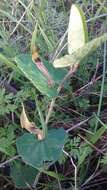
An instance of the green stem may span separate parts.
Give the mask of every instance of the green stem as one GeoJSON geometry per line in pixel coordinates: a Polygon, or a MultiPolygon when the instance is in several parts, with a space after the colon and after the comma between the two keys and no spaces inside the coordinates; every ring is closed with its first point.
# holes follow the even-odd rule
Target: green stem
{"type": "MultiPolygon", "coordinates": [[[[61,90],[63,86],[65,81],[75,73],[78,67],[78,64],[75,64],[73,68],[72,66],[61,82],[57,90],[58,93],[58,95],[61,90]]],[[[45,121],[47,125],[49,120],[49,119],[52,113],[55,103],[57,97],[56,97],[54,98],[53,98],[50,104],[50,105],[47,116],[46,117],[46,121],[45,121]]]]}
{"type": "Polygon", "coordinates": [[[42,127],[42,129],[44,133],[45,137],[47,134],[47,126],[44,119],[42,112],[40,109],[37,99],[36,100],[36,105],[37,109],[40,119],[42,127]]]}
{"type": "MultiPolygon", "coordinates": [[[[104,44],[104,55],[103,68],[103,74],[101,86],[101,89],[99,102],[97,114],[97,117],[101,116],[100,115],[101,108],[102,104],[103,95],[104,87],[105,78],[106,70],[106,50],[107,52],[106,47],[106,41],[104,44]]],[[[97,118],[95,126],[95,132],[96,132],[98,125],[99,121],[97,118]]]]}

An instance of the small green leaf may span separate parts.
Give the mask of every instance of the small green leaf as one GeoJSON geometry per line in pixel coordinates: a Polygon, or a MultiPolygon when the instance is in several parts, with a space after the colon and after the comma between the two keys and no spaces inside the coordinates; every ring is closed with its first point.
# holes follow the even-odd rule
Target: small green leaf
{"type": "Polygon", "coordinates": [[[13,180],[13,183],[14,181],[16,187],[22,189],[26,189],[28,187],[27,184],[30,185],[33,183],[38,172],[36,169],[30,166],[26,165],[25,164],[20,162],[21,161],[16,161],[10,165],[11,172],[10,174],[13,180]]]}
{"type": "Polygon", "coordinates": [[[107,127],[104,127],[107,125],[101,127],[92,135],[88,135],[88,140],[92,143],[94,144],[100,139],[107,129],[107,127]]]}
{"type": "Polygon", "coordinates": [[[66,135],[66,133],[64,129],[62,128],[58,129],[53,129],[49,130],[47,135],[45,139],[41,141],[38,141],[34,135],[27,133],[26,133],[21,137],[18,138],[16,142],[17,149],[19,154],[22,158],[24,162],[36,168],[41,167],[43,167],[44,161],[48,161],[53,163],[54,162],[58,160],[61,155],[62,151],[62,147],[63,147],[66,135]]]}
{"type": "Polygon", "coordinates": [[[68,53],[71,54],[77,50],[78,49],[84,46],[85,44],[88,40],[88,34],[86,22],[84,14],[81,8],[78,6],[74,4],[75,5],[72,5],[70,13],[70,16],[68,30],[68,53]]]}

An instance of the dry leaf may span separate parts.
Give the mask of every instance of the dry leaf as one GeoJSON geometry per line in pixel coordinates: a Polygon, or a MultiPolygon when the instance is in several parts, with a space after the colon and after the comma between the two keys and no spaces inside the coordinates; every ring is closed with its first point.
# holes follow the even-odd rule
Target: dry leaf
{"type": "Polygon", "coordinates": [[[32,134],[33,134],[37,135],[38,139],[39,140],[43,140],[44,139],[44,135],[43,131],[38,128],[37,127],[34,122],[30,122],[27,117],[23,103],[22,104],[22,110],[20,118],[21,127],[26,129],[26,130],[32,134]]]}

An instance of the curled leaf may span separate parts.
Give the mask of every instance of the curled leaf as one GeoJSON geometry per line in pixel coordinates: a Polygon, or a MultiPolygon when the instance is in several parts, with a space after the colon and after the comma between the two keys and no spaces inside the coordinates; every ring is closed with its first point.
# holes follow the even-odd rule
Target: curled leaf
{"type": "Polygon", "coordinates": [[[82,10],[78,5],[74,4],[75,5],[72,5],[70,13],[69,23],[68,28],[68,53],[71,54],[77,50],[78,49],[84,46],[85,44],[88,40],[88,33],[87,29],[86,20],[84,14],[82,10]]]}
{"type": "Polygon", "coordinates": [[[43,131],[38,128],[37,127],[34,122],[30,122],[26,114],[25,109],[23,103],[22,105],[22,110],[20,118],[21,127],[26,129],[26,130],[32,134],[33,134],[37,135],[38,139],[39,140],[43,140],[44,139],[44,135],[43,131]]]}

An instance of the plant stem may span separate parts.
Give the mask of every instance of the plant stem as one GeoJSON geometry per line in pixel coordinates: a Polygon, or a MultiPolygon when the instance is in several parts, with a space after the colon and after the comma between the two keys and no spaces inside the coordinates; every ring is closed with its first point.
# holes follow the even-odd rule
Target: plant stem
{"type": "MultiPolygon", "coordinates": [[[[63,86],[65,81],[75,73],[78,67],[78,64],[75,64],[74,66],[70,68],[70,69],[61,82],[57,90],[58,93],[58,95],[61,90],[63,86]]],[[[46,121],[45,121],[47,125],[49,120],[49,119],[52,113],[55,103],[57,97],[53,98],[50,104],[47,116],[46,117],[46,121]]]]}
{"type": "MultiPolygon", "coordinates": [[[[102,80],[101,89],[99,102],[97,114],[97,117],[101,116],[100,115],[101,108],[102,104],[103,95],[104,87],[105,78],[106,70],[106,41],[104,44],[104,55],[103,68],[103,73],[102,80]]],[[[97,130],[98,122],[99,122],[97,118],[95,126],[95,132],[97,130]]]]}

